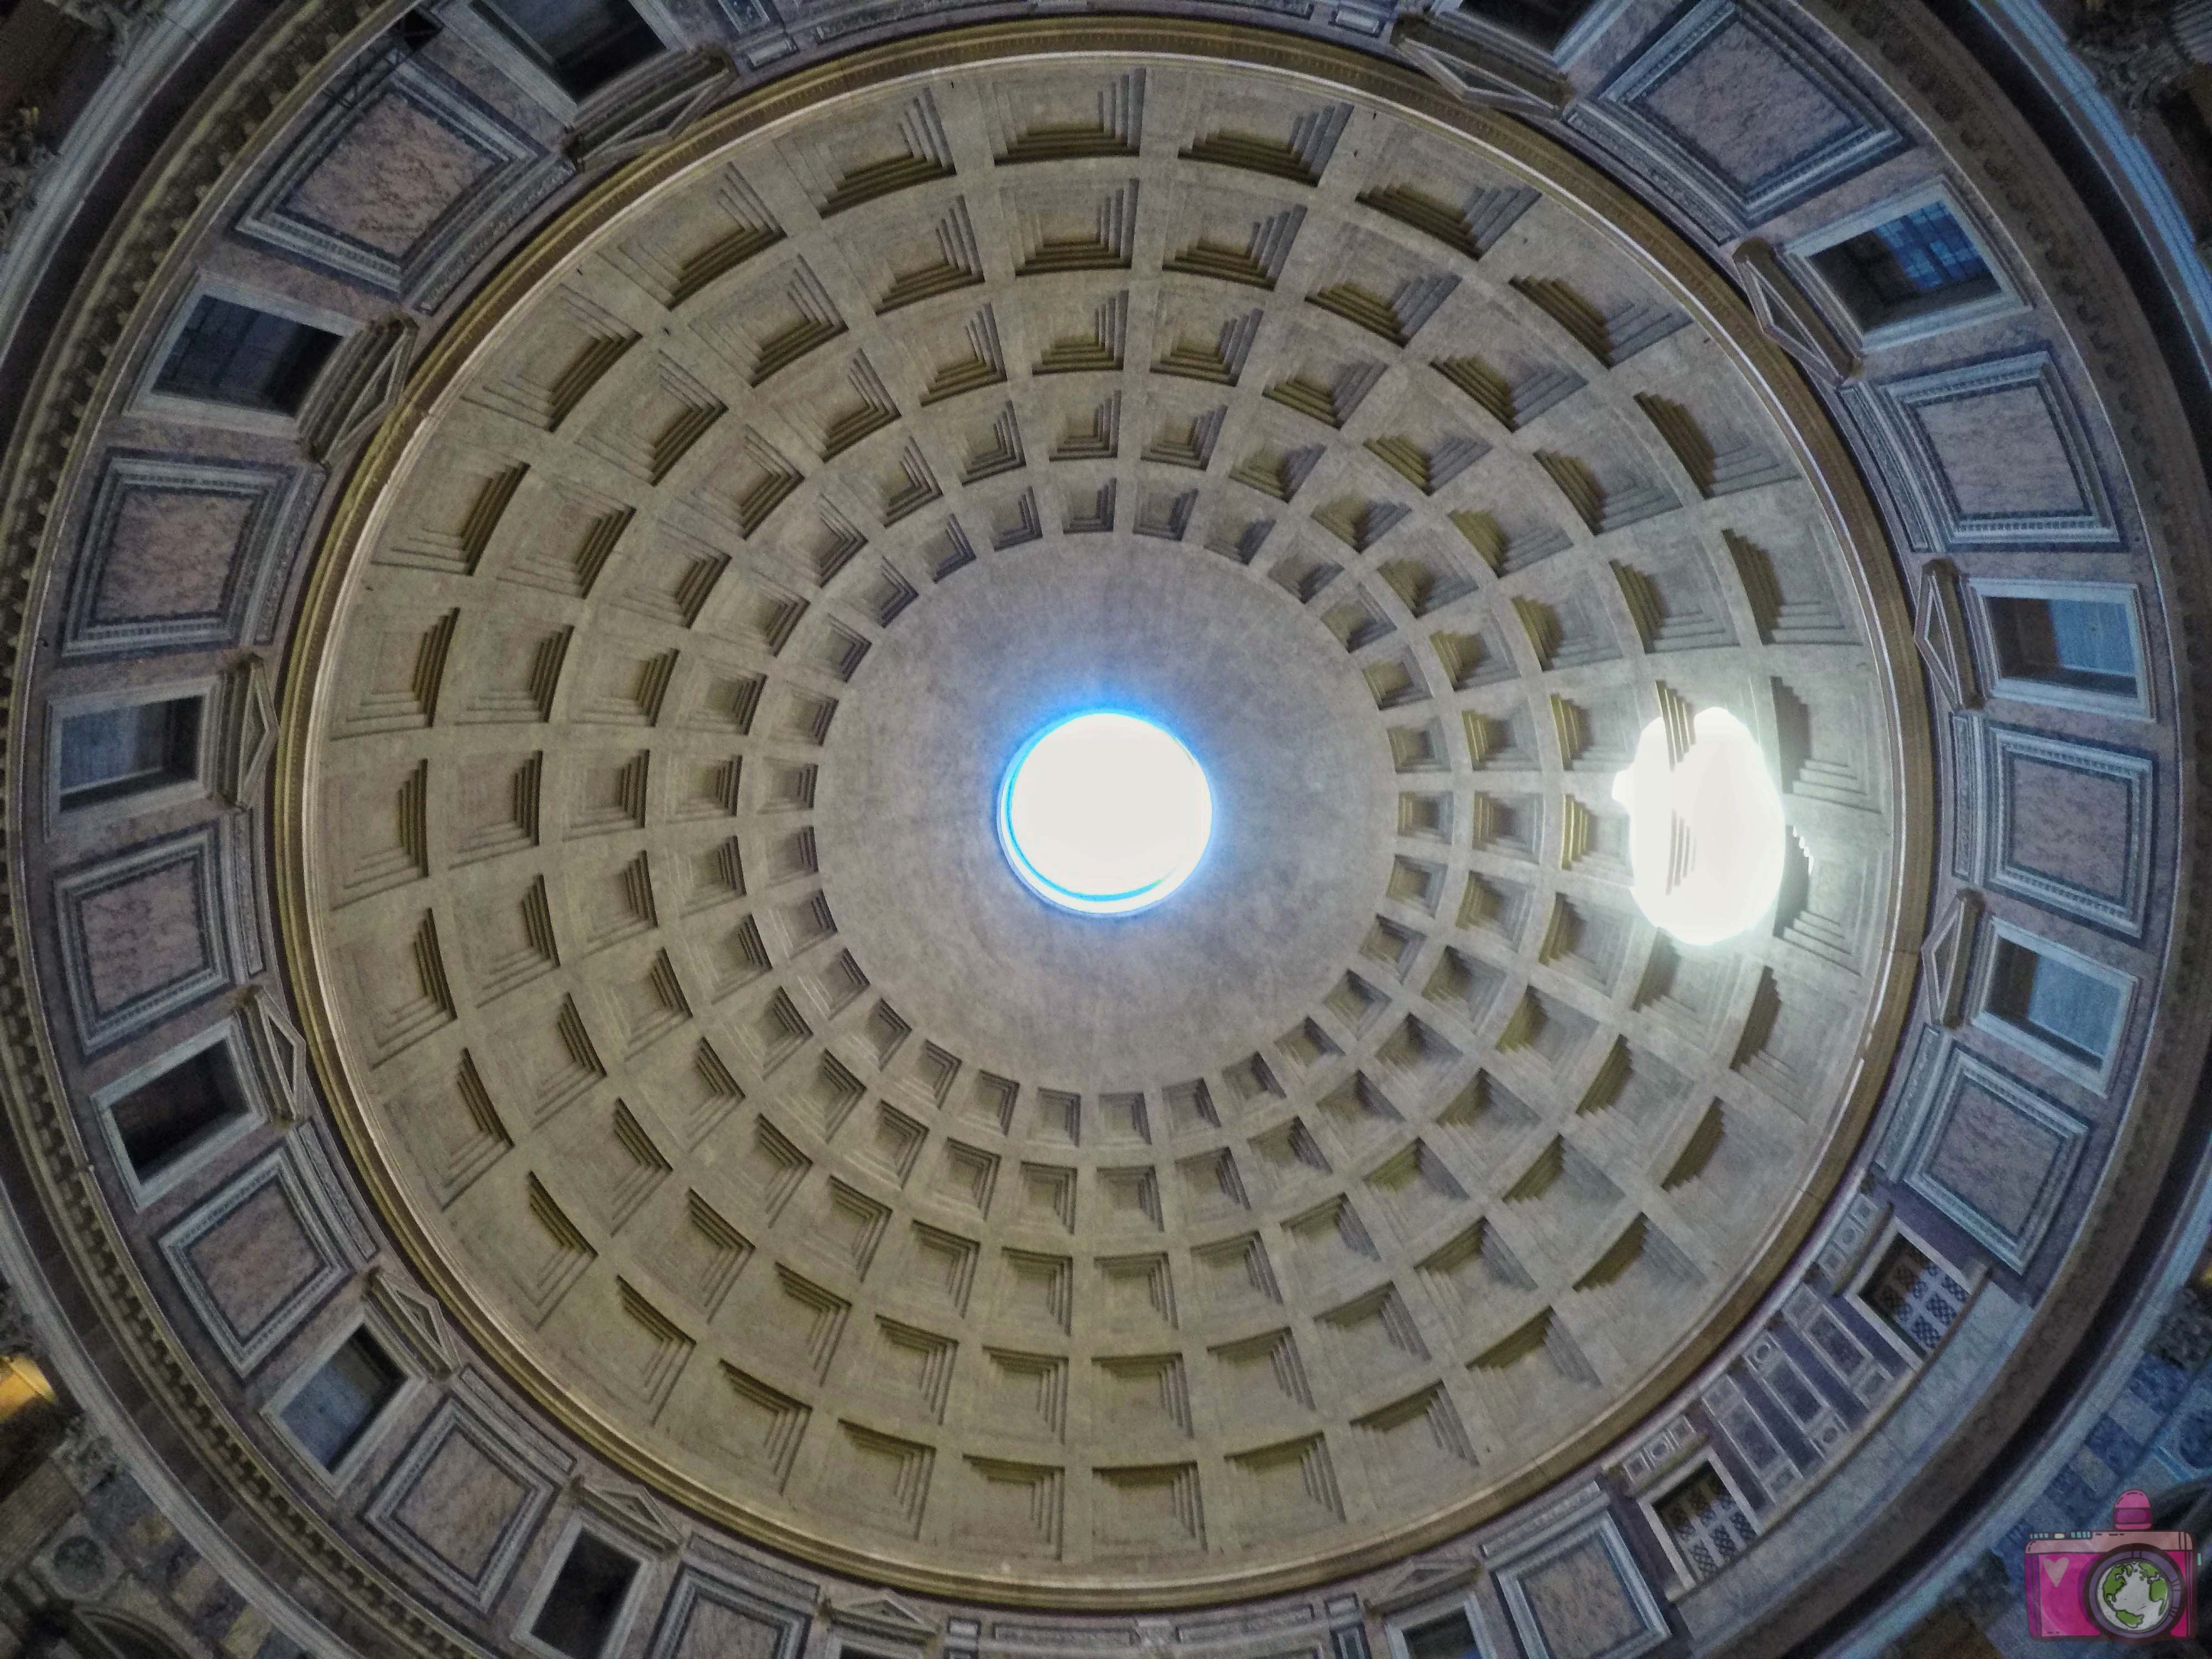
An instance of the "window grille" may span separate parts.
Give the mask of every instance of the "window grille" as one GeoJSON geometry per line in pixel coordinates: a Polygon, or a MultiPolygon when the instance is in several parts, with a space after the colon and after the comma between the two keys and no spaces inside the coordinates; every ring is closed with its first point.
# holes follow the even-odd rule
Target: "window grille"
{"type": "Polygon", "coordinates": [[[1963,1309],[1967,1295],[1966,1287],[1945,1267],[1936,1262],[1903,1237],[1893,1241],[1865,1294],[1869,1306],[1923,1356],[1933,1351],[1963,1309]]]}
{"type": "Polygon", "coordinates": [[[1929,202],[1810,252],[1810,259],[1848,307],[1861,329],[1872,330],[1999,296],[2002,288],[1966,229],[1942,202],[1929,202]]]}
{"type": "Polygon", "coordinates": [[[1969,238],[1942,204],[1933,202],[1881,225],[1841,245],[1862,279],[1883,306],[1894,306],[1931,294],[1989,279],[1990,273],[1969,238]]]}
{"type": "Polygon", "coordinates": [[[1703,1464],[1692,1477],[1676,1487],[1653,1507],[1692,1577],[1703,1582],[1727,1566],[1756,1536],[1752,1522],[1711,1464],[1703,1464]]]}

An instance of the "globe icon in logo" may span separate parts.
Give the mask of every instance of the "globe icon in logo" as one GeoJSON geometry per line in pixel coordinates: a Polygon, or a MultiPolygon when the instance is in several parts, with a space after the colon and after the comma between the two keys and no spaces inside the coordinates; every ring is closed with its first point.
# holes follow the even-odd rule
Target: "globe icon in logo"
{"type": "Polygon", "coordinates": [[[2172,1562],[2148,1550],[2129,1550],[2107,1559],[2098,1569],[2089,1586],[2089,1611],[2099,1626],[2113,1635],[2143,1636],[2158,1633],[2173,1621],[2181,1605],[2181,1591],[2172,1562]]]}

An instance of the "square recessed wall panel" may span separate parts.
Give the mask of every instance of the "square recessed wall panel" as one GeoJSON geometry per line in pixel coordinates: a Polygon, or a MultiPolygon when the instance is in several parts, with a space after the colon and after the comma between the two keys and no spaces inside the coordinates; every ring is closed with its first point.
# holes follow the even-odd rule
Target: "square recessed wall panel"
{"type": "Polygon", "coordinates": [[[1984,727],[1987,817],[1983,837],[1986,886],[2130,939],[2142,939],[2147,922],[2153,846],[2152,789],[2156,760],[2142,751],[2054,738],[2025,729],[1988,721],[1984,727]]]}
{"type": "Polygon", "coordinates": [[[1844,72],[1771,17],[1728,0],[1697,0],[1661,30],[1595,94],[1575,108],[1568,121],[1637,165],[1717,240],[1729,240],[1905,149],[1904,138],[1872,100],[1852,87],[1844,72]]]}
{"type": "Polygon", "coordinates": [[[159,1247],[210,1339],[241,1376],[252,1371],[351,1275],[351,1263],[287,1149],[280,1147],[245,1170],[160,1237],[159,1247]]]}
{"type": "Polygon", "coordinates": [[[263,186],[238,222],[240,234],[377,293],[429,306],[436,301],[425,289],[451,286],[449,272],[462,269],[574,171],[457,82],[416,59],[398,56],[370,68],[355,94],[336,101],[263,186]],[[410,186],[402,194],[387,187],[396,165],[410,186]]]}
{"type": "Polygon", "coordinates": [[[557,1489],[558,1472],[531,1455],[457,1397],[448,1396],[434,1413],[379,1489],[364,1514],[369,1526],[443,1588],[479,1612],[488,1611],[501,1595],[557,1489]]]}
{"type": "MultiPolygon", "coordinates": [[[[760,1659],[796,1659],[805,1645],[811,1620],[799,1605],[785,1604],[763,1593],[769,1587],[742,1582],[737,1576],[737,1558],[726,1558],[729,1571],[688,1559],[680,1569],[662,1611],[649,1650],[650,1659],[692,1659],[696,1656],[739,1652],[760,1659]]],[[[792,1585],[793,1589],[811,1590],[812,1586],[792,1585]]]]}
{"type": "Polygon", "coordinates": [[[2047,1232],[2081,1157],[2089,1127],[2069,1112],[1952,1041],[1930,1042],[1920,1045],[1901,1122],[1884,1153],[1899,1177],[2013,1270],[2025,1271],[2047,1232]]]}
{"type": "Polygon", "coordinates": [[[263,466],[175,455],[115,450],[107,455],[87,518],[63,623],[63,653],[72,657],[242,644],[264,635],[264,614],[278,583],[283,550],[295,542],[301,516],[312,504],[322,476],[313,469],[263,466]]]}
{"type": "Polygon", "coordinates": [[[1882,470],[1916,550],[1924,553],[1969,553],[1984,550],[2118,550],[2124,544],[2114,507],[2073,399],[2050,353],[2040,350],[1891,380],[1847,395],[1879,447],[1888,449],[1892,464],[1882,470]]]}
{"type": "Polygon", "coordinates": [[[1593,1486],[1482,1547],[1521,1648],[1529,1659],[1636,1659],[1667,1641],[1670,1634],[1664,1608],[1636,1560],[1601,1489],[1593,1486]]]}
{"type": "Polygon", "coordinates": [[[163,1018],[234,984],[237,978],[223,915],[222,866],[213,824],[63,875],[55,883],[56,910],[67,994],[82,1048],[88,1055],[103,1052],[163,1018]]]}

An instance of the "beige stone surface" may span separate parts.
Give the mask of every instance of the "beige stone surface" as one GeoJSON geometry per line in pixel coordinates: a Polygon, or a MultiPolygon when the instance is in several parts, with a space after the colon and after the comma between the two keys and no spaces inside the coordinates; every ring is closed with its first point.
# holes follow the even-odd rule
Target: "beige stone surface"
{"type": "MultiPolygon", "coordinates": [[[[1222,561],[1135,538],[1096,550],[1072,538],[965,572],[885,638],[825,745],[814,817],[823,882],[843,939],[903,1018],[957,1054],[986,1057],[1007,1078],[1084,1095],[1089,1143],[1145,1149],[1176,1131],[1164,1100],[1115,1108],[1103,1097],[1152,1079],[1196,1078],[1219,1063],[1231,1033],[1249,1033],[1254,1048],[1296,1025],[1330,990],[1370,928],[1389,877],[1399,804],[1387,745],[1377,741],[1375,705],[1353,661],[1297,608],[1222,561]],[[1114,924],[1044,909],[1009,873],[988,823],[1006,761],[1030,733],[1064,714],[1100,705],[1145,712],[1177,733],[1206,769],[1216,806],[1216,848],[1188,886],[1167,905],[1114,924]],[[1128,1043],[1143,1032],[1141,1062],[1128,1043]]],[[[1048,1145],[1060,1139],[1016,1103],[1016,1129],[1048,1145]]]]}

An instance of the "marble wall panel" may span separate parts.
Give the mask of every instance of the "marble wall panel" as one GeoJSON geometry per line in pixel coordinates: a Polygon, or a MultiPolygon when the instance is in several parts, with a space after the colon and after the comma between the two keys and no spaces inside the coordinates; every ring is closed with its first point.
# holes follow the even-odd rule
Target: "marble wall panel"
{"type": "Polygon", "coordinates": [[[306,130],[261,187],[237,224],[240,234],[380,295],[434,304],[425,290],[441,288],[457,254],[472,257],[550,193],[571,169],[457,81],[394,46],[366,70],[362,82],[306,130]]]}
{"type": "Polygon", "coordinates": [[[365,1516],[372,1528],[438,1583],[479,1611],[488,1610],[503,1590],[557,1488],[554,1471],[459,1397],[448,1397],[428,1419],[369,1504],[365,1516]]]}
{"type": "Polygon", "coordinates": [[[795,1659],[805,1644],[809,1620],[803,1612],[767,1599],[749,1585],[700,1563],[687,1561],[679,1569],[648,1649],[649,1659],[795,1659]]]}
{"type": "Polygon", "coordinates": [[[350,1275],[345,1253],[288,1148],[279,1148],[255,1163],[161,1236],[159,1248],[210,1339],[241,1375],[255,1368],[350,1275]]]}
{"type": "Polygon", "coordinates": [[[1985,726],[1987,825],[1983,845],[1987,886],[2130,938],[2142,939],[2147,922],[2154,837],[2150,798],[2155,768],[2154,757],[2138,750],[2059,738],[1991,721],[1985,726]]]}
{"type": "Polygon", "coordinates": [[[1717,239],[1729,239],[1905,149],[1902,133],[1844,75],[1768,13],[1728,0],[1699,0],[1656,35],[1570,117],[1570,122],[1622,153],[1687,210],[1717,239]]]}
{"type": "Polygon", "coordinates": [[[2050,1227],[2084,1150],[2089,1127],[2062,1107],[1951,1040],[1920,1044],[1903,1112],[1887,1141],[1883,1158],[1904,1182],[2014,1271],[2025,1271],[2050,1227]]]}
{"type": "Polygon", "coordinates": [[[78,657],[162,648],[238,644],[260,633],[259,615],[315,495],[321,476],[313,469],[260,466],[188,456],[117,450],[107,455],[88,514],[63,626],[63,652],[78,657]]]}
{"type": "Polygon", "coordinates": [[[65,874],[55,881],[57,918],[69,997],[82,1046],[88,1055],[103,1052],[155,1022],[234,983],[237,976],[223,917],[223,877],[213,823],[65,874]]]}
{"type": "Polygon", "coordinates": [[[2124,544],[2115,510],[2074,400],[2049,352],[2039,350],[1989,361],[1966,363],[1881,383],[1863,394],[1877,438],[1893,462],[1885,471],[1914,549],[1921,553],[2026,550],[2116,550],[2124,544]]]}
{"type": "Polygon", "coordinates": [[[1616,1518],[1602,1506],[1602,1498],[1563,1515],[1559,1522],[1511,1536],[1490,1548],[1497,1585],[1522,1650],[1533,1659],[1633,1659],[1667,1641],[1669,1633],[1663,1608],[1637,1562],[1616,1518]]]}

